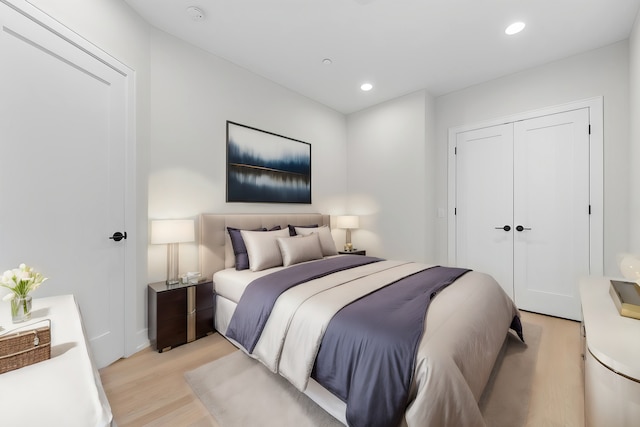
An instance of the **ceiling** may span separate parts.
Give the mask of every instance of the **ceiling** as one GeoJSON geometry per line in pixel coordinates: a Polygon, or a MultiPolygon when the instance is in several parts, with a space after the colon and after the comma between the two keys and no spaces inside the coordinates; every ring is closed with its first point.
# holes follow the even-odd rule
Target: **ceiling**
{"type": "Polygon", "coordinates": [[[436,97],[479,83],[613,43],[628,38],[640,5],[639,0],[160,0],[124,0],[149,23],[164,31],[340,112],[347,114],[423,88],[436,97]],[[527,27],[520,33],[510,37],[504,33],[505,28],[514,21],[524,21],[527,27]],[[187,12],[189,6],[198,7],[204,14],[204,20],[194,21],[187,12]],[[365,82],[374,84],[370,92],[360,91],[360,85],[365,82]],[[331,59],[331,64],[323,64],[325,58],[331,59]]]}

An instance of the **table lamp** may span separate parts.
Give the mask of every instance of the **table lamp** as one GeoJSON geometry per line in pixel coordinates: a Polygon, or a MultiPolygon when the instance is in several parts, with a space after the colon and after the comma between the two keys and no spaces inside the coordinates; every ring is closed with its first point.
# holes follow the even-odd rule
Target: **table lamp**
{"type": "Polygon", "coordinates": [[[634,282],[640,286],[640,258],[638,255],[626,253],[619,256],[619,267],[624,277],[634,282]]]}
{"type": "Polygon", "coordinates": [[[195,238],[194,222],[191,218],[187,220],[153,220],[151,223],[151,244],[167,244],[167,277],[166,284],[171,285],[179,283],[179,243],[193,242],[195,238]]]}
{"type": "Polygon", "coordinates": [[[359,228],[359,217],[352,215],[345,216],[337,216],[337,227],[342,229],[346,229],[346,236],[345,251],[352,251],[353,247],[351,241],[351,230],[359,228]]]}

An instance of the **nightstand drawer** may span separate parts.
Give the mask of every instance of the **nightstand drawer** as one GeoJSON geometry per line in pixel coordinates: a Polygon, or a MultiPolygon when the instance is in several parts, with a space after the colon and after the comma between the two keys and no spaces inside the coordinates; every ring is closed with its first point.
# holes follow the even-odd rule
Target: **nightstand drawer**
{"type": "Polygon", "coordinates": [[[159,323],[158,321],[157,330],[157,335],[156,346],[159,351],[169,347],[174,347],[183,344],[187,342],[187,321],[184,315],[180,316],[163,318],[159,323]]]}
{"type": "Polygon", "coordinates": [[[196,339],[203,337],[210,333],[214,331],[214,315],[213,307],[209,308],[211,309],[200,310],[196,312],[195,317],[196,315],[195,333],[196,339]]]}
{"type": "Polygon", "coordinates": [[[164,318],[183,317],[187,312],[187,294],[186,289],[178,289],[174,291],[161,292],[157,294],[157,308],[158,314],[164,318]]]}
{"type": "Polygon", "coordinates": [[[211,308],[212,309],[214,305],[214,301],[213,282],[207,282],[196,285],[196,309],[199,310],[207,309],[211,308]]]}

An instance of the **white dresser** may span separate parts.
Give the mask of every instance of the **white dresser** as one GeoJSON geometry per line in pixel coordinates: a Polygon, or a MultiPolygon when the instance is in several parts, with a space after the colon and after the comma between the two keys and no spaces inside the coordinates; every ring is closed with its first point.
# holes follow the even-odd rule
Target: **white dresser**
{"type": "Polygon", "coordinates": [[[586,339],[584,351],[585,357],[584,373],[585,377],[585,419],[587,427],[614,426],[640,426],[640,320],[624,317],[619,314],[609,293],[610,285],[609,278],[597,277],[589,277],[581,280],[580,288],[583,322],[583,335],[586,339]]]}
{"type": "Polygon", "coordinates": [[[0,426],[36,427],[47,426],[84,427],[103,427],[110,426],[112,422],[112,415],[110,406],[103,389],[98,372],[94,366],[84,332],[81,316],[74,297],[70,295],[33,299],[32,320],[22,324],[11,324],[9,302],[0,302],[0,325],[6,331],[18,326],[27,326],[44,319],[51,319],[51,358],[47,360],[5,373],[0,375],[0,426]]]}

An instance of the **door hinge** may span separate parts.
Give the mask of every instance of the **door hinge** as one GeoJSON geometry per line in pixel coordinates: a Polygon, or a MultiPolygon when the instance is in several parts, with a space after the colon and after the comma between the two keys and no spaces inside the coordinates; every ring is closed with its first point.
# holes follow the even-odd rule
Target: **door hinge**
{"type": "Polygon", "coordinates": [[[591,126],[589,123],[588,128],[588,134],[591,135],[591,126]]]}
{"type": "Polygon", "coordinates": [[[591,205],[589,205],[588,208],[588,214],[591,215],[591,205]]]}
{"type": "Polygon", "coordinates": [[[454,155],[457,155],[457,147],[454,147],[454,155]]]}
{"type": "Polygon", "coordinates": [[[457,208],[454,208],[454,216],[457,215],[457,208]]]}

